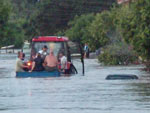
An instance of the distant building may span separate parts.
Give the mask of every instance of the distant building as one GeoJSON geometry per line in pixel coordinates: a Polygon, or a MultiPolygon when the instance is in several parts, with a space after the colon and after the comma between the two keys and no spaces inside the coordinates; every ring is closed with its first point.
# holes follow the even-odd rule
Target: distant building
{"type": "Polygon", "coordinates": [[[119,4],[122,4],[130,1],[128,0],[117,0],[118,5],[119,4]]]}
{"type": "Polygon", "coordinates": [[[87,5],[88,10],[89,9],[93,12],[100,12],[104,10],[109,10],[113,5],[114,4],[118,3],[115,1],[117,0],[98,0],[100,1],[96,0],[83,0],[86,2],[82,2],[86,5],[87,5]]]}
{"type": "Polygon", "coordinates": [[[117,3],[120,4],[124,4],[128,3],[132,1],[136,1],[134,0],[117,0],[117,3]]]}

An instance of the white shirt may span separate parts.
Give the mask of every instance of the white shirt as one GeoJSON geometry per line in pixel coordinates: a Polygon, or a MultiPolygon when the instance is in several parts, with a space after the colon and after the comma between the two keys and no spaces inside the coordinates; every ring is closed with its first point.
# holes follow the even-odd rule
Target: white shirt
{"type": "Polygon", "coordinates": [[[67,58],[64,56],[60,58],[61,65],[61,69],[67,69],[67,58]]]}
{"type": "Polygon", "coordinates": [[[42,50],[41,50],[38,52],[42,55],[46,56],[47,54],[47,52],[45,52],[42,50]]]}

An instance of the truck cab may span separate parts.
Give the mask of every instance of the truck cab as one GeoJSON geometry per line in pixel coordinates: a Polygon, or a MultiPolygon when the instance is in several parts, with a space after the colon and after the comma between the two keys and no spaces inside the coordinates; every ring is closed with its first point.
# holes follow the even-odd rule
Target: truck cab
{"type": "Polygon", "coordinates": [[[35,55],[37,53],[45,46],[47,46],[48,50],[47,51],[49,54],[50,49],[53,49],[54,55],[57,56],[58,56],[59,53],[63,51],[66,57],[67,57],[67,61],[70,62],[71,62],[70,52],[69,50],[68,41],[69,41],[67,37],[50,36],[49,36],[38,36],[40,37],[36,37],[32,39],[31,52],[31,56],[35,55]]]}
{"type": "MultiPolygon", "coordinates": [[[[71,59],[70,49],[68,45],[69,40],[68,39],[67,37],[50,36],[37,36],[39,37],[35,37],[32,39],[32,43],[30,45],[30,58],[29,58],[30,60],[26,63],[29,67],[29,71],[30,70],[32,66],[33,56],[37,55],[35,54],[37,53],[45,46],[47,46],[47,53],[51,52],[50,51],[50,49],[52,49],[55,56],[58,58],[59,53],[63,52],[64,54],[67,58],[67,67],[69,71],[70,72],[66,74],[76,74],[77,72],[77,71],[74,65],[72,64],[71,59]]],[[[60,66],[57,67],[61,68],[60,66]]]]}

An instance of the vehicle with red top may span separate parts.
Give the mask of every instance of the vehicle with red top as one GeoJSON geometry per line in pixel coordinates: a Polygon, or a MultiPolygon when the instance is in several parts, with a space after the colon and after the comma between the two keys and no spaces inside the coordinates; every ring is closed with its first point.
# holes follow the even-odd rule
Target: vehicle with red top
{"type": "Polygon", "coordinates": [[[49,52],[49,49],[53,49],[54,55],[57,56],[58,56],[59,52],[62,51],[64,52],[65,56],[67,56],[68,61],[71,62],[70,53],[69,49],[68,42],[69,41],[67,37],[50,36],[49,36],[40,36],[32,39],[31,51],[31,55],[34,55],[38,52],[46,45],[48,48],[47,52],[49,52]]]}
{"type": "MultiPolygon", "coordinates": [[[[63,51],[64,54],[67,58],[67,69],[69,70],[67,74],[76,74],[77,72],[77,71],[73,64],[72,65],[70,50],[70,46],[69,48],[68,43],[69,41],[67,37],[51,36],[37,36],[39,37],[34,37],[32,40],[31,47],[30,60],[27,62],[26,63],[29,67],[29,68],[33,67],[31,66],[32,64],[32,60],[33,60],[32,56],[36,56],[34,55],[39,52],[44,46],[47,46],[47,52],[51,51],[49,50],[52,49],[53,49],[54,55],[58,57],[59,53],[63,51]]],[[[55,76],[53,75],[57,74],[57,76],[61,74],[62,73],[56,72],[47,72],[43,71],[45,72],[31,72],[33,73],[27,72],[21,72],[17,73],[17,77],[44,77],[44,74],[47,76],[45,77],[50,76],[55,76]]],[[[61,68],[61,66],[58,67],[61,68]]]]}

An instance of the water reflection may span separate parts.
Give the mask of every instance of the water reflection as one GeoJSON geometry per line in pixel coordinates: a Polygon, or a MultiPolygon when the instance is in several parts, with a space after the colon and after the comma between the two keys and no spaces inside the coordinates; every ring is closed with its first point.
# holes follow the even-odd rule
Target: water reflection
{"type": "Polygon", "coordinates": [[[11,58],[11,57],[7,60],[1,56],[0,59],[1,64],[0,65],[0,113],[31,113],[35,112],[40,113],[60,113],[58,112],[65,113],[101,113],[99,112],[106,113],[125,113],[127,112],[131,113],[135,113],[139,112],[146,113],[150,110],[150,77],[148,73],[141,71],[142,66],[120,66],[122,67],[117,66],[113,67],[113,66],[108,67],[104,66],[100,66],[97,62],[97,60],[93,59],[85,60],[86,72],[85,76],[82,76],[81,71],[82,67],[78,60],[74,61],[79,72],[79,74],[75,76],[68,77],[50,78],[15,78],[15,74],[14,70],[15,66],[15,57],[11,58]],[[114,80],[116,81],[110,80],[108,81],[104,78],[109,74],[113,74],[115,73],[120,74],[118,73],[128,74],[128,73],[137,75],[141,79],[137,80],[114,80]]]}

